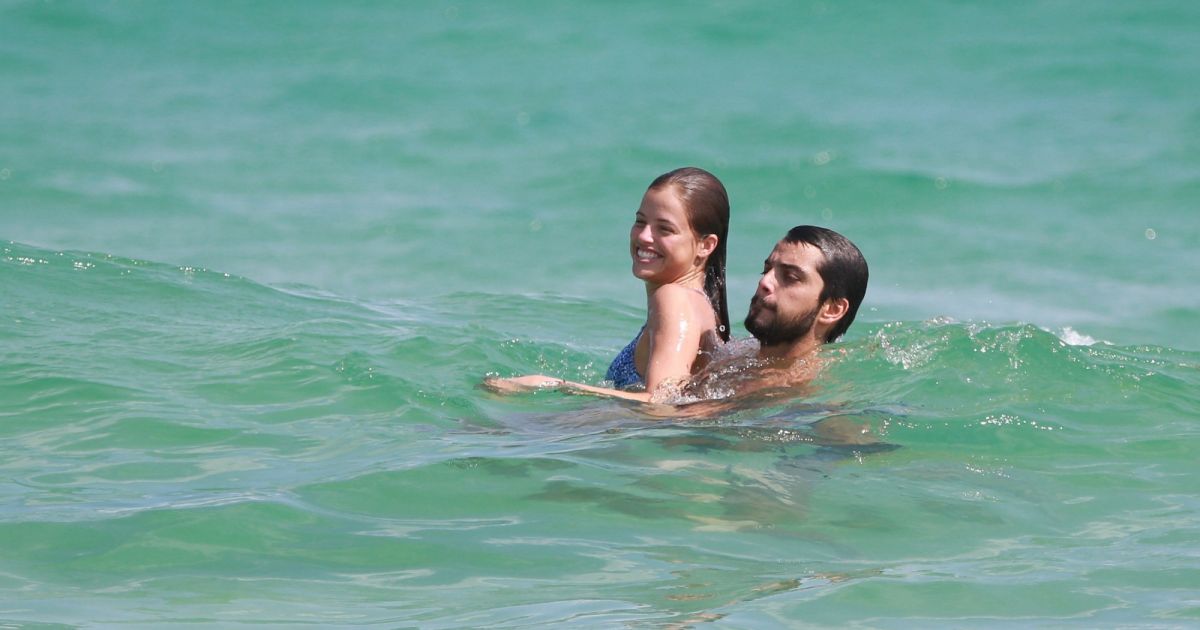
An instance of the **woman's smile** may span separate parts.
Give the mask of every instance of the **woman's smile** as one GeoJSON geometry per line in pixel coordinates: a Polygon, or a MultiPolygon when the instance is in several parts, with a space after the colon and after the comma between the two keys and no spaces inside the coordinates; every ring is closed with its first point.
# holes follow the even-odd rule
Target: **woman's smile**
{"type": "Polygon", "coordinates": [[[662,257],[658,253],[652,250],[640,247],[635,249],[635,257],[640,262],[651,262],[662,257]]]}

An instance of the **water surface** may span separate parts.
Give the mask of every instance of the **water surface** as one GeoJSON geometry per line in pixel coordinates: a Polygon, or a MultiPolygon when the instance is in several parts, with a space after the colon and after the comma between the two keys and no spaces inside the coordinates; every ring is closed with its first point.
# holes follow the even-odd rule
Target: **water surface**
{"type": "Polygon", "coordinates": [[[487,626],[1072,626],[1191,627],[1200,616],[1200,506],[1194,486],[1200,410],[1200,306],[1194,279],[1199,263],[1200,11],[1185,1],[1123,6],[1061,1],[992,8],[931,1],[889,8],[816,3],[561,6],[534,2],[316,5],[149,2],[0,2],[0,509],[0,625],[261,624],[451,628],[487,626]],[[734,201],[729,266],[731,316],[740,320],[769,247],[793,224],[825,224],[853,238],[872,264],[867,302],[815,393],[696,418],[667,420],[622,403],[551,393],[499,398],[478,387],[483,375],[545,372],[594,383],[641,323],[644,291],[628,273],[627,222],[654,175],[688,163],[714,171],[734,201]],[[848,447],[830,436],[864,429],[885,445],[848,447]]]}

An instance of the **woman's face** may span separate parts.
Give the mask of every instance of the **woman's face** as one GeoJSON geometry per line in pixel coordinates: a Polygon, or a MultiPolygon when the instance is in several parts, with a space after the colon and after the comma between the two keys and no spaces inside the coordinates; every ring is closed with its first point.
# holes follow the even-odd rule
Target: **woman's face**
{"type": "Polygon", "coordinates": [[[662,188],[648,190],[643,198],[630,233],[630,249],[633,275],[645,281],[662,284],[673,282],[696,270],[702,273],[707,252],[702,251],[701,239],[691,230],[686,210],[671,185],[662,188]]]}

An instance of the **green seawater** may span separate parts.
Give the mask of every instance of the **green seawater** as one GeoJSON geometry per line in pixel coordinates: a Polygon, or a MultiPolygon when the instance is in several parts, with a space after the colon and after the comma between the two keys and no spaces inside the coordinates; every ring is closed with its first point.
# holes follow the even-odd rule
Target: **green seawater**
{"type": "Polygon", "coordinates": [[[0,627],[706,627],[1194,627],[1200,624],[1200,290],[1200,6],[1190,2],[895,3],[285,3],[0,1],[0,627]],[[645,187],[660,172],[691,163],[723,179],[733,202],[728,268],[732,318],[741,319],[766,253],[791,225],[827,224],[858,242],[872,266],[866,303],[813,393],[672,420],[623,403],[549,392],[501,398],[479,387],[484,375],[543,372],[594,383],[643,321],[644,290],[628,272],[627,225],[645,187]],[[857,446],[837,437],[866,431],[882,443],[857,446]]]}

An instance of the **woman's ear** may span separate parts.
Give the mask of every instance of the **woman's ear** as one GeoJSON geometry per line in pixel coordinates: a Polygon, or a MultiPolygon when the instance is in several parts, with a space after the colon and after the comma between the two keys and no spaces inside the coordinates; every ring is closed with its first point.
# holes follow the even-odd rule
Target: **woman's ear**
{"type": "Polygon", "coordinates": [[[699,255],[705,257],[711,256],[716,249],[719,243],[719,237],[714,234],[708,234],[699,240],[699,255]]]}
{"type": "Polygon", "coordinates": [[[846,315],[849,309],[849,303],[848,298],[831,298],[826,300],[822,306],[818,318],[819,321],[825,324],[833,324],[846,315]]]}

